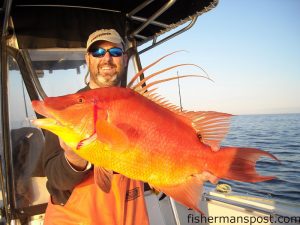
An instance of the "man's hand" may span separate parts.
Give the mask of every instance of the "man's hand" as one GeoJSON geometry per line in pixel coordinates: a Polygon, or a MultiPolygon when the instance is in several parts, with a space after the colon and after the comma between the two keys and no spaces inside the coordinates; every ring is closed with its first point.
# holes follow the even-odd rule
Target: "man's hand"
{"type": "Polygon", "coordinates": [[[88,162],[84,159],[79,156],[75,153],[74,152],[64,141],[59,138],[60,145],[64,150],[65,151],[64,153],[67,160],[74,169],[79,171],[83,171],[86,167],[88,162]]]}

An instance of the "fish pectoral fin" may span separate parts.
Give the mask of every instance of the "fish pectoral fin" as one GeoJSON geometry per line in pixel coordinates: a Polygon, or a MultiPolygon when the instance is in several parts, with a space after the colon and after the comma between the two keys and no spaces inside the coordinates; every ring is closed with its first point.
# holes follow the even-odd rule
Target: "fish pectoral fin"
{"type": "Polygon", "coordinates": [[[78,150],[82,147],[90,144],[97,139],[97,135],[96,134],[97,133],[93,134],[89,137],[80,141],[77,145],[76,149],[78,150]]]}
{"type": "Polygon", "coordinates": [[[112,179],[113,173],[113,171],[107,170],[101,167],[94,167],[94,180],[97,185],[100,189],[106,193],[110,192],[112,179]]]}
{"type": "Polygon", "coordinates": [[[105,120],[98,120],[96,124],[96,130],[97,136],[100,141],[109,145],[114,150],[123,151],[129,148],[129,141],[127,135],[119,128],[105,120]]]}
{"type": "Polygon", "coordinates": [[[169,196],[173,198],[173,199],[189,208],[191,208],[204,215],[204,214],[200,209],[198,205],[202,195],[203,190],[203,186],[204,180],[200,173],[199,175],[193,175],[187,178],[186,182],[182,184],[174,186],[163,186],[165,187],[159,186],[155,186],[155,189],[159,190],[169,196]]]}

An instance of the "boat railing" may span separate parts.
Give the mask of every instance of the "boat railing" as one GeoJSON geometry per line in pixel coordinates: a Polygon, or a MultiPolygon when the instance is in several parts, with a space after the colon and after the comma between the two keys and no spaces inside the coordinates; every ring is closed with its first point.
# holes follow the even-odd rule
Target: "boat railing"
{"type": "MultiPolygon", "coordinates": [[[[215,201],[242,208],[250,212],[257,212],[269,215],[276,217],[281,216],[288,216],[282,212],[278,212],[275,205],[266,204],[262,203],[259,203],[259,201],[248,201],[243,198],[246,198],[253,199],[256,197],[247,197],[247,196],[232,198],[235,196],[228,197],[218,196],[213,193],[215,192],[207,192],[203,194],[203,199],[208,202],[213,201],[215,201]]],[[[262,198],[257,197],[256,199],[259,200],[263,200],[262,198]]],[[[264,199],[266,203],[269,199],[264,199]]],[[[272,201],[270,200],[270,202],[274,202],[272,201]]]]}

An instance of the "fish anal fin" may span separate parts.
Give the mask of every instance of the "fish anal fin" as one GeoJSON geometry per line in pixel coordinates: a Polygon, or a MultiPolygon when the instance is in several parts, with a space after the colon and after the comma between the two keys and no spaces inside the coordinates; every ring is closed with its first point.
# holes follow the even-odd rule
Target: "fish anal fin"
{"type": "Polygon", "coordinates": [[[182,184],[174,186],[155,186],[155,189],[159,190],[167,195],[171,197],[176,201],[204,215],[204,214],[199,207],[199,203],[202,195],[203,189],[203,184],[205,180],[202,175],[203,174],[196,174],[198,175],[193,175],[189,177],[188,177],[186,182],[182,184]]]}
{"type": "Polygon", "coordinates": [[[113,150],[122,151],[128,149],[129,145],[129,141],[127,136],[125,132],[113,124],[105,120],[98,120],[96,124],[96,128],[97,138],[102,142],[109,145],[113,150]]]}
{"type": "Polygon", "coordinates": [[[113,171],[110,171],[105,169],[101,167],[94,167],[94,180],[97,185],[100,189],[106,193],[110,192],[112,179],[113,173],[113,171]]]}

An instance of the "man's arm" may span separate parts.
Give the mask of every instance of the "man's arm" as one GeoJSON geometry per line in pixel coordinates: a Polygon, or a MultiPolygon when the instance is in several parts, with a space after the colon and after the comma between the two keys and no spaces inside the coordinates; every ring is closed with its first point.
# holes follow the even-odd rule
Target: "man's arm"
{"type": "Polygon", "coordinates": [[[88,164],[88,162],[84,159],[79,156],[68,146],[60,139],[59,140],[60,145],[64,151],[64,154],[67,161],[74,170],[79,171],[83,171],[87,168],[88,164]]]}
{"type": "Polygon", "coordinates": [[[59,138],[51,132],[45,131],[45,148],[43,152],[43,164],[45,172],[46,177],[48,178],[47,187],[50,194],[51,195],[60,202],[66,202],[71,193],[75,186],[81,182],[86,177],[90,170],[84,170],[88,162],[77,158],[69,152],[69,157],[67,161],[68,153],[66,155],[60,144],[59,138]],[[79,164],[73,161],[79,160],[79,164]]]}

